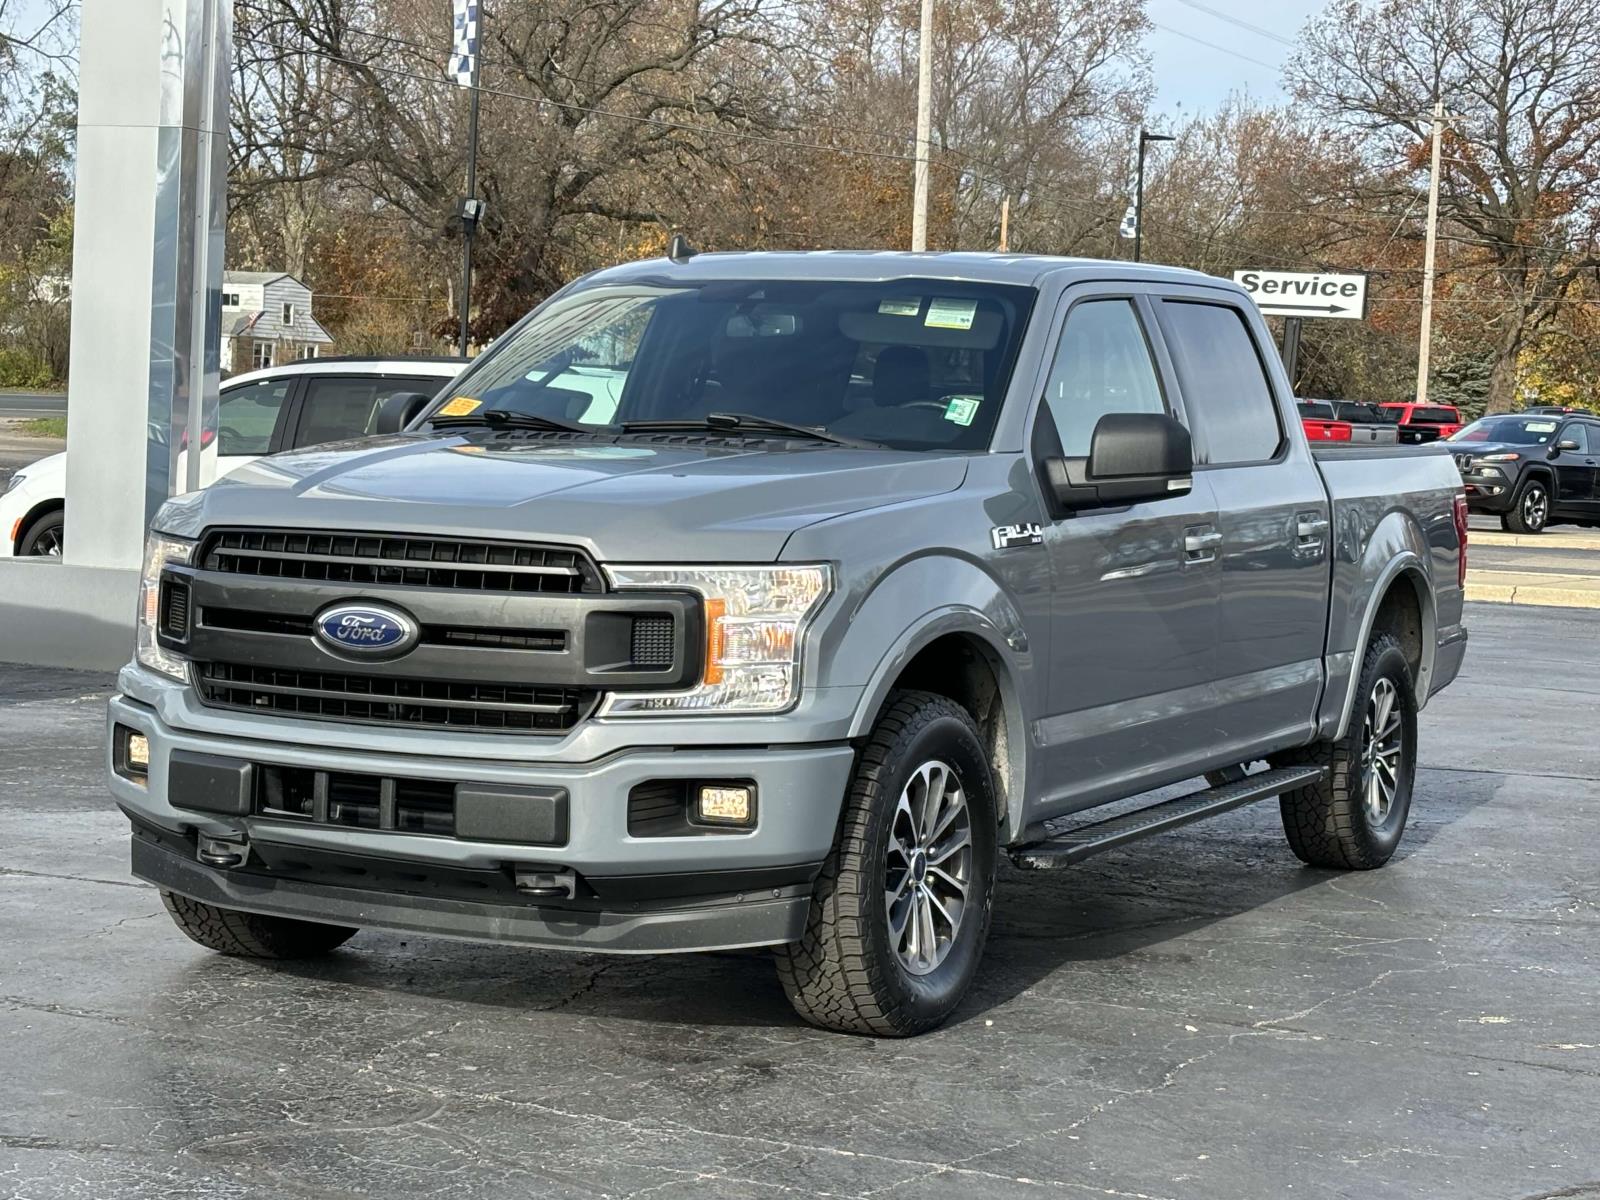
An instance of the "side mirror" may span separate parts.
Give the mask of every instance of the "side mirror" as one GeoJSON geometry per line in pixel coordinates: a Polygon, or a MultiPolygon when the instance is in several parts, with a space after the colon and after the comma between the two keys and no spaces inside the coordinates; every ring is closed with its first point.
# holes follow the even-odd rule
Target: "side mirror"
{"type": "Polygon", "coordinates": [[[1575,439],[1563,439],[1556,444],[1556,451],[1577,451],[1580,447],[1575,439]]]}
{"type": "Polygon", "coordinates": [[[1193,454],[1189,432],[1168,414],[1121,413],[1104,415],[1096,425],[1087,459],[1049,458],[1043,463],[1049,493],[1061,512],[1113,507],[1185,494],[1192,489],[1193,454]]]}
{"type": "Polygon", "coordinates": [[[402,392],[389,395],[379,406],[373,429],[374,434],[390,434],[402,432],[433,398],[427,394],[402,392]]]}

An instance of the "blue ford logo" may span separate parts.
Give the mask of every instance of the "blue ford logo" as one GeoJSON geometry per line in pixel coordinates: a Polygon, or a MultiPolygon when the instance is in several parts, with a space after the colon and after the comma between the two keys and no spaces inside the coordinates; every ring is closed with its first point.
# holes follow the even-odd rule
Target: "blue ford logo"
{"type": "Polygon", "coordinates": [[[324,610],[315,618],[315,634],[323,644],[343,654],[365,657],[383,657],[403,654],[415,645],[419,636],[418,626],[408,615],[391,608],[377,605],[352,603],[337,605],[324,610]]]}

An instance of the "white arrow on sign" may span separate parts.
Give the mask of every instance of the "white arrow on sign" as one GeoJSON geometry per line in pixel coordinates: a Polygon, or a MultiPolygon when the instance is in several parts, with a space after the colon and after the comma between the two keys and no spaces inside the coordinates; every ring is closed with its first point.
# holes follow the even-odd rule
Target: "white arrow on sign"
{"type": "Polygon", "coordinates": [[[1264,315],[1360,320],[1366,315],[1367,276],[1363,274],[1253,270],[1240,270],[1233,273],[1233,279],[1249,293],[1264,315]]]}

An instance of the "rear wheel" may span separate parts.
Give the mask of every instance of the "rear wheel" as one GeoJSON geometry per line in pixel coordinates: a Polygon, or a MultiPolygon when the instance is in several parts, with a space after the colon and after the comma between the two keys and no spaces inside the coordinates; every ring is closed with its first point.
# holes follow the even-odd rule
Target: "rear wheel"
{"type": "Polygon", "coordinates": [[[963,997],[977,969],[988,930],[996,861],[996,804],[989,763],[971,714],[952,701],[936,694],[908,691],[895,694],[864,745],[846,798],[834,846],[818,878],[804,938],[777,951],[779,977],[798,1013],[815,1025],[844,1032],[904,1037],[931,1029],[946,1019],[963,997]]]}
{"type": "Polygon", "coordinates": [[[208,948],[226,955],[268,959],[289,959],[315,957],[330,952],[359,931],[353,928],[250,913],[211,905],[165,890],[160,893],[163,903],[178,928],[194,941],[208,948]]]}
{"type": "Polygon", "coordinates": [[[1546,484],[1539,478],[1530,478],[1523,483],[1510,510],[1502,516],[1502,526],[1506,531],[1529,534],[1543,533],[1549,522],[1550,512],[1550,500],[1546,484]]]}
{"type": "Polygon", "coordinates": [[[1400,644],[1390,633],[1375,636],[1364,658],[1355,708],[1344,736],[1274,760],[1277,765],[1308,764],[1327,766],[1329,772],[1320,783],[1279,797],[1285,835],[1294,853],[1309,865],[1338,869],[1371,869],[1384,865],[1398,847],[1406,824],[1414,780],[1417,737],[1415,694],[1410,667],[1400,644]]]}
{"type": "Polygon", "coordinates": [[[60,558],[63,551],[64,512],[59,510],[43,514],[30,523],[17,544],[17,553],[21,556],[36,556],[60,558]]]}

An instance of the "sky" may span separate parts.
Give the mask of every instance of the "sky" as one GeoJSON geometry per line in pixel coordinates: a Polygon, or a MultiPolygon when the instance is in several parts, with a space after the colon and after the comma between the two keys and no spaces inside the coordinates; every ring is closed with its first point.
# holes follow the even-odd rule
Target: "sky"
{"type": "Polygon", "coordinates": [[[1147,16],[1154,26],[1144,43],[1151,56],[1157,96],[1153,111],[1159,116],[1171,116],[1175,125],[1180,118],[1217,108],[1233,91],[1246,91],[1256,98],[1270,103],[1288,99],[1282,88],[1281,69],[1293,49],[1270,35],[1293,43],[1306,21],[1324,8],[1328,0],[1147,0],[1147,16]],[[1227,16],[1266,32],[1261,34],[1226,20],[1227,16]]]}

